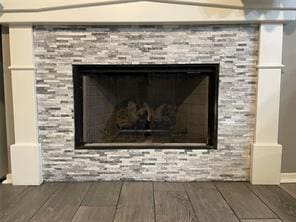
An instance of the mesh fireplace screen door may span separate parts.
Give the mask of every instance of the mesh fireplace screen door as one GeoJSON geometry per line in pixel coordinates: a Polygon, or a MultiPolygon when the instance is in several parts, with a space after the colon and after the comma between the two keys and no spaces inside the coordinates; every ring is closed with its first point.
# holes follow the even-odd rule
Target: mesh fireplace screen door
{"type": "Polygon", "coordinates": [[[75,96],[75,103],[80,102],[81,114],[80,118],[82,129],[83,128],[81,137],[84,144],[88,145],[109,144],[187,144],[208,144],[209,129],[210,94],[210,76],[206,73],[196,73],[180,71],[161,71],[153,70],[125,72],[100,71],[95,69],[90,72],[88,70],[81,72],[79,85],[81,90],[79,101],[75,96]]]}

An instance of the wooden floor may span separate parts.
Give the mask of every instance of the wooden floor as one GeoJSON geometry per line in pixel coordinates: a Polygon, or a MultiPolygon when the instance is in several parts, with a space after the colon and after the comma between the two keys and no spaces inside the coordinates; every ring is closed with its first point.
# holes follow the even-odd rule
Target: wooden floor
{"type": "Polygon", "coordinates": [[[46,183],[41,186],[33,187],[14,187],[10,185],[0,185],[0,222],[24,222],[28,221],[37,222],[90,222],[94,221],[99,222],[180,222],[234,222],[276,222],[283,221],[296,222],[296,184],[287,184],[279,186],[254,186],[244,182],[222,183],[224,182],[186,183],[140,182],[96,182],[92,183],[46,183]]]}

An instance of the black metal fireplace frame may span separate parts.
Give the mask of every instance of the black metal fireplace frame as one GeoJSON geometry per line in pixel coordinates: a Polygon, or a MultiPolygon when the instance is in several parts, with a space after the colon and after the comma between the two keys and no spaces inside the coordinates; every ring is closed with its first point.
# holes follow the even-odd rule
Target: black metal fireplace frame
{"type": "Polygon", "coordinates": [[[110,65],[108,64],[104,65],[90,64],[73,64],[72,68],[73,70],[74,111],[75,131],[75,149],[114,149],[139,148],[150,149],[148,148],[157,149],[178,149],[182,148],[189,149],[217,149],[218,112],[218,103],[219,81],[219,64],[137,64],[133,65],[119,64],[110,65]],[[130,144],[112,145],[112,144],[105,147],[95,145],[86,145],[83,141],[83,99],[82,78],[84,74],[111,73],[122,73],[126,72],[131,73],[150,72],[152,71],[160,73],[163,72],[172,72],[196,74],[205,74],[209,76],[208,115],[208,140],[207,144],[191,144],[187,145],[185,144],[177,146],[172,143],[164,146],[146,145],[143,146],[135,144],[131,146],[130,144]]]}

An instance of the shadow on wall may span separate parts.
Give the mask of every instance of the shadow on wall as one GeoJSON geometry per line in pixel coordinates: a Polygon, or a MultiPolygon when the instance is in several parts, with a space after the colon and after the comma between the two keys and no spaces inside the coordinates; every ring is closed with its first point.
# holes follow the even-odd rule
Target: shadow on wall
{"type": "Polygon", "coordinates": [[[0,18],[3,14],[3,12],[4,8],[2,4],[0,2],[0,18]]]}
{"type": "Polygon", "coordinates": [[[285,24],[287,28],[284,29],[284,34],[289,35],[293,34],[294,32],[295,34],[296,29],[296,25],[289,25],[290,24],[294,23],[295,24],[295,21],[290,21],[292,22],[289,22],[285,24]]]}
{"type": "MultiPolygon", "coordinates": [[[[272,12],[268,10],[265,10],[265,12],[258,13],[260,12],[253,10],[255,9],[251,9],[252,4],[253,6],[257,4],[258,2],[258,0],[241,0],[241,1],[245,8],[244,13],[246,18],[251,17],[254,19],[259,19],[260,17],[264,18],[267,17],[267,14],[271,15],[271,13],[274,18],[278,17],[280,13],[281,12],[277,10],[273,10],[272,12]]],[[[273,1],[261,1],[263,5],[260,7],[263,8],[268,9],[273,6],[275,1],[271,0],[273,1]]]]}
{"type": "Polygon", "coordinates": [[[232,5],[224,3],[221,0],[221,3],[214,3],[200,2],[196,2],[192,0],[186,1],[186,2],[178,0],[174,0],[173,2],[169,0],[153,0],[150,2],[156,2],[172,4],[183,5],[202,7],[209,18],[211,18],[211,16],[215,16],[216,19],[218,14],[221,18],[221,19],[226,17],[233,13],[234,12],[230,10],[242,10],[244,13],[245,17],[254,20],[261,18],[263,19],[267,17],[267,15],[271,16],[274,18],[280,17],[279,16],[281,12],[279,7],[276,7],[276,1],[275,0],[267,1],[261,1],[259,7],[258,4],[258,0],[241,0],[241,1],[243,5],[242,6],[238,5],[232,5]],[[270,8],[272,7],[275,7],[277,8],[271,11],[270,8]],[[222,9],[230,9],[228,10],[220,10],[222,9]],[[261,12],[256,11],[259,9],[261,12]]]}

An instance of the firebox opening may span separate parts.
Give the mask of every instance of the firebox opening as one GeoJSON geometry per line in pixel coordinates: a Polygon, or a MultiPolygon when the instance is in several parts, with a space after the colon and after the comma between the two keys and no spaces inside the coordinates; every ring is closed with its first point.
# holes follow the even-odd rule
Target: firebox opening
{"type": "Polygon", "coordinates": [[[75,142],[76,148],[102,148],[151,147],[155,148],[170,147],[211,148],[216,148],[217,142],[217,112],[218,90],[218,64],[212,64],[202,65],[198,64],[180,65],[73,65],[75,120],[75,142]]]}

